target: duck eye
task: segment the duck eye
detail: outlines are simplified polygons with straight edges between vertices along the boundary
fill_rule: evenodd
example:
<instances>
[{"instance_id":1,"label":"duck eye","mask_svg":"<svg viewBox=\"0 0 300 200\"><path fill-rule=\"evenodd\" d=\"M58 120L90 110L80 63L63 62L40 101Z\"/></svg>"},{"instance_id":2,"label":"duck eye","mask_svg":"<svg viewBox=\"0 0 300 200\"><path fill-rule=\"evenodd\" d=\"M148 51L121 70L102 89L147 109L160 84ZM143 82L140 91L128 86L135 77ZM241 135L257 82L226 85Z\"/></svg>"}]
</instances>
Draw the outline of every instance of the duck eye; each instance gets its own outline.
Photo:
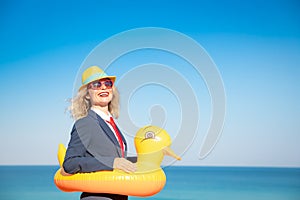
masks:
<instances>
[{"instance_id":1,"label":"duck eye","mask_svg":"<svg viewBox=\"0 0 300 200\"><path fill-rule=\"evenodd\" d=\"M145 133L145 139L148 139L155 138L155 133L151 131L149 131Z\"/></svg>"}]
</instances>

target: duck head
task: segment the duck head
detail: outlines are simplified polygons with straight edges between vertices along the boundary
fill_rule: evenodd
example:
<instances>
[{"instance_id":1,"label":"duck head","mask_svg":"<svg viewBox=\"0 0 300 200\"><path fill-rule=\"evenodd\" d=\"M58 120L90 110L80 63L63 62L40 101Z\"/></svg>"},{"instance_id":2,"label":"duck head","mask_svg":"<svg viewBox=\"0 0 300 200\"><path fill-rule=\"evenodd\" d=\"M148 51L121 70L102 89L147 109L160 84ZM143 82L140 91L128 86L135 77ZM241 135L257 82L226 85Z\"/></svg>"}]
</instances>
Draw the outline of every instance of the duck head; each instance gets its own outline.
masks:
<instances>
[{"instance_id":1,"label":"duck head","mask_svg":"<svg viewBox=\"0 0 300 200\"><path fill-rule=\"evenodd\" d=\"M150 171L160 169L160 165L163 159L164 155L173 157L178 160L182 159L172 151L170 147L171 143L172 143L171 138L167 132L163 129L159 127L150 125L143 127L138 130L134 139L135 147L137 151L138 155L138 162L137 160L138 171Z\"/></svg>"}]
</instances>

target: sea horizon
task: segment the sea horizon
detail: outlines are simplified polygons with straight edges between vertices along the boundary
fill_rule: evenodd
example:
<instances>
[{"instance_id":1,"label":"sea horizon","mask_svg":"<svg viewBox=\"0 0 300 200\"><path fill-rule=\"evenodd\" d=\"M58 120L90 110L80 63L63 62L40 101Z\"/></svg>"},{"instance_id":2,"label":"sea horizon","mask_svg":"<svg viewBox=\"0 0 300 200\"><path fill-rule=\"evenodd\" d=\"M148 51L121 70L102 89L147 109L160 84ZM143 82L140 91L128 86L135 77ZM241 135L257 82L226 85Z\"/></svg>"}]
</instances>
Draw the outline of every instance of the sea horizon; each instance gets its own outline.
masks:
<instances>
[{"instance_id":1,"label":"sea horizon","mask_svg":"<svg viewBox=\"0 0 300 200\"><path fill-rule=\"evenodd\" d=\"M198 199L213 200L217 199L230 200L246 199L265 200L284 200L288 199L295 200L300 199L300 167L242 167L190 166L168 166L162 168L165 172L167 179L165 187L156 195L148 197L149 199L166 200L189 200ZM59 169L59 165L0 165L0 176L2 180L0 183L0 199L11 200L19 199L26 200L42 199L44 200L59 199L68 200L79 199L80 192L74 192L68 193L60 191L55 185L53 179L55 172ZM129 200L145 199L142 197L137 197L130 196Z\"/></svg>"}]
</instances>

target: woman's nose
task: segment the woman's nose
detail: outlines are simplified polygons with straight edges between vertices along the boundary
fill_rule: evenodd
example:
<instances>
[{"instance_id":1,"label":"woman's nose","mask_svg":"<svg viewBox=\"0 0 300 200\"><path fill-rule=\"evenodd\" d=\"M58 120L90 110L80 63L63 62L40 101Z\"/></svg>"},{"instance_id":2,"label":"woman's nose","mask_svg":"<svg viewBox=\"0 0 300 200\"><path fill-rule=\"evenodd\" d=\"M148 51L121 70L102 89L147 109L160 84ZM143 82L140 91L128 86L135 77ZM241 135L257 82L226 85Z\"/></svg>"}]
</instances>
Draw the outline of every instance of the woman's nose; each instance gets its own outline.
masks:
<instances>
[{"instance_id":1,"label":"woman's nose","mask_svg":"<svg viewBox=\"0 0 300 200\"><path fill-rule=\"evenodd\" d=\"M101 90L105 90L106 88L106 87L103 83L100 88Z\"/></svg>"},{"instance_id":2,"label":"woman's nose","mask_svg":"<svg viewBox=\"0 0 300 200\"><path fill-rule=\"evenodd\" d=\"M101 85L100 89L104 90L108 88L107 87L103 81L101 84Z\"/></svg>"}]
</instances>

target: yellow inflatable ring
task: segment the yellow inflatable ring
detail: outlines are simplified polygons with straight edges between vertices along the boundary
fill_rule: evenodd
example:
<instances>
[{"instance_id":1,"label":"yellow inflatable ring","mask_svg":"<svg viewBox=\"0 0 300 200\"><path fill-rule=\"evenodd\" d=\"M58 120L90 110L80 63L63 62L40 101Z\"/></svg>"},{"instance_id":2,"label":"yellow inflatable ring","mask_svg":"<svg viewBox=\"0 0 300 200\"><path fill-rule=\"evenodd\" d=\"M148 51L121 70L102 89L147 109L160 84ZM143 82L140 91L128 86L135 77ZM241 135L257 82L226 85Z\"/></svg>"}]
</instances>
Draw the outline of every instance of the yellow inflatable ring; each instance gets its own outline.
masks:
<instances>
[{"instance_id":1,"label":"yellow inflatable ring","mask_svg":"<svg viewBox=\"0 0 300 200\"><path fill-rule=\"evenodd\" d=\"M166 177L164 171L159 167L164 156L164 155L168 155L180 160L180 157L175 154L169 147L171 144L171 139L168 133L164 130L155 126L145 126L137 131L134 141L138 156L137 161L137 171L134 173L126 173L120 170L106 171L102 171L87 173L78 173L70 176L62 175L60 168L54 176L54 182L59 189L66 192L76 192L107 193L119 194L131 196L142 196L140 197L150 196L155 194L162 190L166 182ZM61 167L67 150L61 143L58 152L58 159Z\"/></svg>"}]
</instances>

